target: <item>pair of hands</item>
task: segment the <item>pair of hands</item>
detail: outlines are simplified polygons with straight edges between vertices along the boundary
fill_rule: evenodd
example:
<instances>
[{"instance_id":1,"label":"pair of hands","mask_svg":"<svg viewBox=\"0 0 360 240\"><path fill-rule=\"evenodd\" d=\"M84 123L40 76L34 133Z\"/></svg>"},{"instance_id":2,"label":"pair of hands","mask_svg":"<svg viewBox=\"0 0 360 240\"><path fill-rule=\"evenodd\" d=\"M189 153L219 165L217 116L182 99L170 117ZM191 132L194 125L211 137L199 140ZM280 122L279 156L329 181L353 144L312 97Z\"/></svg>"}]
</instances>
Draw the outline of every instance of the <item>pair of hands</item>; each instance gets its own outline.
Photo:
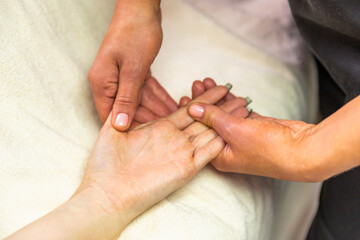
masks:
<instances>
[{"instance_id":1,"label":"pair of hands","mask_svg":"<svg viewBox=\"0 0 360 240\"><path fill-rule=\"evenodd\" d=\"M226 143L225 147L211 163L218 170L224 172L232 172L264 176L295 181L312 182L323 180L321 175L312 170L312 165L307 154L308 140L315 130L316 125L306 123L301 121L285 120L281 120L262 116L254 112L249 113L246 107L247 103L244 98L237 98L233 94L229 93L215 105L197 103L191 104L188 110L189 115L198 121L197 128L205 130L212 128L215 135L219 135ZM152 93L144 95L142 103L146 103L147 107L140 105L139 109L146 109L148 112L157 111L161 108L165 108L168 102L175 106L175 102L154 78L146 82L145 88L153 89L158 88L157 100L155 94L151 97ZM208 78L203 81L194 81L192 88L192 99L195 99L206 91L217 86L213 79ZM222 108L228 104L236 104L243 107L231 112L225 112ZM191 98L187 97L180 98L179 106L183 107L187 105L191 102ZM159 118L154 112L150 118L142 118L142 121L134 123L136 125ZM167 102L160 101L167 98ZM161 113L166 115L166 110Z\"/></svg>"},{"instance_id":2,"label":"pair of hands","mask_svg":"<svg viewBox=\"0 0 360 240\"><path fill-rule=\"evenodd\" d=\"M182 107L176 111L163 118L137 126L134 130L126 132L120 132L112 127L110 114L101 130L97 141L88 162L82 182L73 197L57 209L14 234L8 239L19 239L35 237L39 239L113 239L117 237L128 223L148 208L188 182L199 170L218 155L225 145L224 141L212 130L199 123L195 122L188 114L186 107ZM221 103L220 107L226 112L232 112L235 116L244 117L249 114L245 107L247 103L246 99L233 97L228 101L221 101L228 93L229 88L222 86L213 86L201 95L195 91L198 97L193 101L203 103L212 104ZM152 84L156 83L155 79L146 84Z\"/></svg>"}]
</instances>

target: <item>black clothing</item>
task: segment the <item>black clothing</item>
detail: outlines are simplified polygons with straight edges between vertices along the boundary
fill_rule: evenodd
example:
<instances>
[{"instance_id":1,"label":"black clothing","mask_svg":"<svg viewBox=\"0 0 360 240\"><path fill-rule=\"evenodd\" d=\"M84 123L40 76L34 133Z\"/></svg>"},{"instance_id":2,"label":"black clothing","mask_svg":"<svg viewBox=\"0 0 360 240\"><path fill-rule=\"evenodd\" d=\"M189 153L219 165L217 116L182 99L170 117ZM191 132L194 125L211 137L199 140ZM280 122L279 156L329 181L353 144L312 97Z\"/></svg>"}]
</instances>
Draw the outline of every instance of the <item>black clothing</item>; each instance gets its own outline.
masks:
<instances>
[{"instance_id":1,"label":"black clothing","mask_svg":"<svg viewBox=\"0 0 360 240\"><path fill-rule=\"evenodd\" d=\"M334 112L344 104L360 94L360 0L289 0L296 23L309 48L318 60L319 70L320 104L322 113L327 116ZM324 182L321 193L318 211L308 235L307 240L331 240L336 239L345 240L360 239L360 166Z\"/></svg>"}]
</instances>

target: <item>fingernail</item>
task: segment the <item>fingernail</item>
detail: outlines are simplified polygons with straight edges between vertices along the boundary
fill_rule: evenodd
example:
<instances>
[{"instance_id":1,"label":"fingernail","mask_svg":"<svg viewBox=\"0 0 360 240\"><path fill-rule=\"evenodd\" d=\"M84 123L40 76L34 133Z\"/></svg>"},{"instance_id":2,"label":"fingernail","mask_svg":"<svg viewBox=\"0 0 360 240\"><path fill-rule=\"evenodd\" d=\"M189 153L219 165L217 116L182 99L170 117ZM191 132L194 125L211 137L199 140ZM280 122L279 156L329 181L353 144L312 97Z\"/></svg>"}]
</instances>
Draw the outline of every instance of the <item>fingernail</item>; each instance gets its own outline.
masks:
<instances>
[{"instance_id":1,"label":"fingernail","mask_svg":"<svg viewBox=\"0 0 360 240\"><path fill-rule=\"evenodd\" d=\"M246 108L249 112L249 116L252 112L254 110L248 106L246 106Z\"/></svg>"},{"instance_id":2,"label":"fingernail","mask_svg":"<svg viewBox=\"0 0 360 240\"><path fill-rule=\"evenodd\" d=\"M249 97L247 97L245 98L249 106L250 103L252 103L252 99Z\"/></svg>"},{"instance_id":3,"label":"fingernail","mask_svg":"<svg viewBox=\"0 0 360 240\"><path fill-rule=\"evenodd\" d=\"M234 86L230 83L227 83L225 86L227 89L228 87L228 91L229 93L232 88Z\"/></svg>"},{"instance_id":4,"label":"fingernail","mask_svg":"<svg viewBox=\"0 0 360 240\"><path fill-rule=\"evenodd\" d=\"M189 114L194 117L198 118L202 118L200 117L202 116L204 112L204 108L200 106L196 105L191 105L193 106L190 106L189 110Z\"/></svg>"},{"instance_id":5,"label":"fingernail","mask_svg":"<svg viewBox=\"0 0 360 240\"><path fill-rule=\"evenodd\" d=\"M116 117L115 121L115 125L121 126L119 127L126 126L128 123L128 118L129 120L128 114L123 113L119 113Z\"/></svg>"}]
</instances>

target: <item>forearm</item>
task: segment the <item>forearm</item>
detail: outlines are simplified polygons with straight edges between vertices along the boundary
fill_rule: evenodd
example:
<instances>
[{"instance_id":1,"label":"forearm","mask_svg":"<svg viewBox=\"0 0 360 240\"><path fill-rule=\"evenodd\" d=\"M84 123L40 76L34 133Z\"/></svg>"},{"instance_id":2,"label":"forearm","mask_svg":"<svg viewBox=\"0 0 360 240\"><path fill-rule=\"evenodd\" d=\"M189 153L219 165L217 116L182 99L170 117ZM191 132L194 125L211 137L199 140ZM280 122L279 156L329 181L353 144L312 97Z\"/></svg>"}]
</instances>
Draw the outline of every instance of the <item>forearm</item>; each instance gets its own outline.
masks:
<instances>
[{"instance_id":1,"label":"forearm","mask_svg":"<svg viewBox=\"0 0 360 240\"><path fill-rule=\"evenodd\" d=\"M77 194L65 203L60 206L56 209L39 219L23 228L8 238L9 240L18 239L52 239L56 240L69 239L115 239L131 219L127 217L125 210L123 215L119 217L118 212L113 211L111 205L106 198L99 191L95 194L91 191L84 191Z\"/></svg>"},{"instance_id":2,"label":"forearm","mask_svg":"<svg viewBox=\"0 0 360 240\"><path fill-rule=\"evenodd\" d=\"M323 121L315 127L306 142L306 150L304 153L303 157L307 158L312 175L317 175L319 179L315 176L315 180L323 180L357 166L360 165L360 96L358 96L335 113Z\"/></svg>"}]
</instances>

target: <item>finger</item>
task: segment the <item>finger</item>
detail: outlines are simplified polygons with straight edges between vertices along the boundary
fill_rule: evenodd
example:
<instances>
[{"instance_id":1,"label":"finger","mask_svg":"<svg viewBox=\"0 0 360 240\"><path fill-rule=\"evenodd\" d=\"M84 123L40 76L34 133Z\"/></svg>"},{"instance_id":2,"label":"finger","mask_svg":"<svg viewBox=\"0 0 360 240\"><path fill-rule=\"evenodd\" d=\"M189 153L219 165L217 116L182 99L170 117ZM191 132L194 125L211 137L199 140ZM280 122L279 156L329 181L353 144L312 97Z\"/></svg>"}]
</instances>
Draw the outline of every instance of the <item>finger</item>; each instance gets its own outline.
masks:
<instances>
[{"instance_id":1,"label":"finger","mask_svg":"<svg viewBox=\"0 0 360 240\"><path fill-rule=\"evenodd\" d=\"M230 112L230 116L231 115L238 118L247 118L249 115L249 110L247 108L243 107L238 107L240 108L237 108Z\"/></svg>"},{"instance_id":2,"label":"finger","mask_svg":"<svg viewBox=\"0 0 360 240\"><path fill-rule=\"evenodd\" d=\"M164 103L164 102L157 98L157 96L153 94L152 90L149 87L147 83L143 88L143 91L141 99L141 106L142 106L148 109L148 110L161 117L165 117L169 115L171 112L166 106Z\"/></svg>"},{"instance_id":3,"label":"finger","mask_svg":"<svg viewBox=\"0 0 360 240\"><path fill-rule=\"evenodd\" d=\"M209 127L213 128L225 141L229 143L233 138L236 134L237 127L242 125L244 119L232 116L216 106L206 104L198 103L192 103L188 108L188 112L191 117Z\"/></svg>"},{"instance_id":4,"label":"finger","mask_svg":"<svg viewBox=\"0 0 360 240\"><path fill-rule=\"evenodd\" d=\"M190 141L197 136L202 133L208 130L209 128L203 124L199 122L194 122L189 126L182 131L187 134L190 138Z\"/></svg>"},{"instance_id":5,"label":"finger","mask_svg":"<svg viewBox=\"0 0 360 240\"><path fill-rule=\"evenodd\" d=\"M116 94L118 86L118 70L117 66L111 63L105 64L99 60L95 60L95 61L89 72L88 77L89 83L90 83L93 94L95 106L97 110L100 120L104 123L112 109Z\"/></svg>"},{"instance_id":6,"label":"finger","mask_svg":"<svg viewBox=\"0 0 360 240\"><path fill-rule=\"evenodd\" d=\"M225 142L223 141L221 137L217 137L197 151L194 156L194 162L196 169L196 171L198 171L204 167L209 162L217 157L224 147L225 146Z\"/></svg>"},{"instance_id":7,"label":"finger","mask_svg":"<svg viewBox=\"0 0 360 240\"><path fill-rule=\"evenodd\" d=\"M207 90L216 86L217 86L216 82L211 78L205 78L203 81L204 85L206 89Z\"/></svg>"},{"instance_id":8,"label":"finger","mask_svg":"<svg viewBox=\"0 0 360 240\"><path fill-rule=\"evenodd\" d=\"M99 116L101 122L103 123L106 121L107 117L111 111L114 101L115 98L108 97L99 92L96 93L93 89L94 100L95 106ZM116 94L116 93L117 92L113 93Z\"/></svg>"},{"instance_id":9,"label":"finger","mask_svg":"<svg viewBox=\"0 0 360 240\"><path fill-rule=\"evenodd\" d=\"M181 98L179 102L179 107L183 107L190 103L191 101L191 99L189 97L185 96Z\"/></svg>"},{"instance_id":10,"label":"finger","mask_svg":"<svg viewBox=\"0 0 360 240\"><path fill-rule=\"evenodd\" d=\"M236 98L236 96L230 92L225 96L224 100L227 101L231 100L235 98Z\"/></svg>"},{"instance_id":11,"label":"finger","mask_svg":"<svg viewBox=\"0 0 360 240\"><path fill-rule=\"evenodd\" d=\"M135 120L134 120L131 125L129 129L132 130L141 125L143 123L138 122Z\"/></svg>"},{"instance_id":12,"label":"finger","mask_svg":"<svg viewBox=\"0 0 360 240\"><path fill-rule=\"evenodd\" d=\"M214 104L226 95L228 91L229 87L229 85L226 86L218 86L208 90L193 101L194 102L198 102L210 104ZM167 120L171 121L175 124L178 129L183 129L192 123L194 120L188 115L186 106L181 108L167 117Z\"/></svg>"},{"instance_id":13,"label":"finger","mask_svg":"<svg viewBox=\"0 0 360 240\"><path fill-rule=\"evenodd\" d=\"M219 107L228 113L237 108L244 107L248 106L247 105L247 103L246 99L239 97L225 102L220 106Z\"/></svg>"},{"instance_id":14,"label":"finger","mask_svg":"<svg viewBox=\"0 0 360 240\"><path fill-rule=\"evenodd\" d=\"M246 106L246 102L247 101L242 98L238 98L231 100L223 104L220 108L227 113L233 112L237 109L238 109L233 115L237 114L238 117L246 117L249 115L249 111L243 106ZM184 129L183 131L187 134L192 138L193 138L200 134L208 129L208 127L199 122L195 122L189 126Z\"/></svg>"},{"instance_id":15,"label":"finger","mask_svg":"<svg viewBox=\"0 0 360 240\"><path fill-rule=\"evenodd\" d=\"M206 89L207 90L216 86L217 86L216 82L211 78L205 78L203 81L204 85ZM224 98L219 101L216 105L220 106L224 104L225 102L225 98L229 93L224 97Z\"/></svg>"},{"instance_id":16,"label":"finger","mask_svg":"<svg viewBox=\"0 0 360 240\"><path fill-rule=\"evenodd\" d=\"M154 77L151 77L147 79L146 84L150 89L155 96L162 101L167 108L172 112L176 111L179 108L177 104L174 100L168 93L159 83Z\"/></svg>"},{"instance_id":17,"label":"finger","mask_svg":"<svg viewBox=\"0 0 360 240\"><path fill-rule=\"evenodd\" d=\"M201 148L203 147L214 139L218 137L218 136L214 130L213 129L209 129L207 130L193 139L192 138L192 143L195 148L195 153Z\"/></svg>"},{"instance_id":18,"label":"finger","mask_svg":"<svg viewBox=\"0 0 360 240\"><path fill-rule=\"evenodd\" d=\"M252 110L249 116L249 118L253 119L258 118L263 116L253 111Z\"/></svg>"},{"instance_id":19,"label":"finger","mask_svg":"<svg viewBox=\"0 0 360 240\"><path fill-rule=\"evenodd\" d=\"M212 78L205 78L203 81L204 85L206 89L207 90L218 85L216 83ZM231 100L235 98L236 98L236 96L230 92L224 97L224 99L220 101L217 105L221 105L222 104L226 101Z\"/></svg>"},{"instance_id":20,"label":"finger","mask_svg":"<svg viewBox=\"0 0 360 240\"><path fill-rule=\"evenodd\" d=\"M192 99L195 99L196 98L205 92L206 90L204 85L201 81L197 80L193 82L192 89Z\"/></svg>"},{"instance_id":21,"label":"finger","mask_svg":"<svg viewBox=\"0 0 360 240\"><path fill-rule=\"evenodd\" d=\"M138 107L137 111L134 117L134 120L138 121L136 122L144 123L155 120L160 118L160 116L156 115L147 109L141 106L139 107Z\"/></svg>"},{"instance_id":22,"label":"finger","mask_svg":"<svg viewBox=\"0 0 360 240\"><path fill-rule=\"evenodd\" d=\"M124 131L128 129L134 117L138 103L139 92L141 88L146 75L148 71L137 71L137 69L132 66L130 67L124 64L121 67L119 78L119 85L116 97L114 103L113 108L112 123L113 127L119 131Z\"/></svg>"}]
</instances>

